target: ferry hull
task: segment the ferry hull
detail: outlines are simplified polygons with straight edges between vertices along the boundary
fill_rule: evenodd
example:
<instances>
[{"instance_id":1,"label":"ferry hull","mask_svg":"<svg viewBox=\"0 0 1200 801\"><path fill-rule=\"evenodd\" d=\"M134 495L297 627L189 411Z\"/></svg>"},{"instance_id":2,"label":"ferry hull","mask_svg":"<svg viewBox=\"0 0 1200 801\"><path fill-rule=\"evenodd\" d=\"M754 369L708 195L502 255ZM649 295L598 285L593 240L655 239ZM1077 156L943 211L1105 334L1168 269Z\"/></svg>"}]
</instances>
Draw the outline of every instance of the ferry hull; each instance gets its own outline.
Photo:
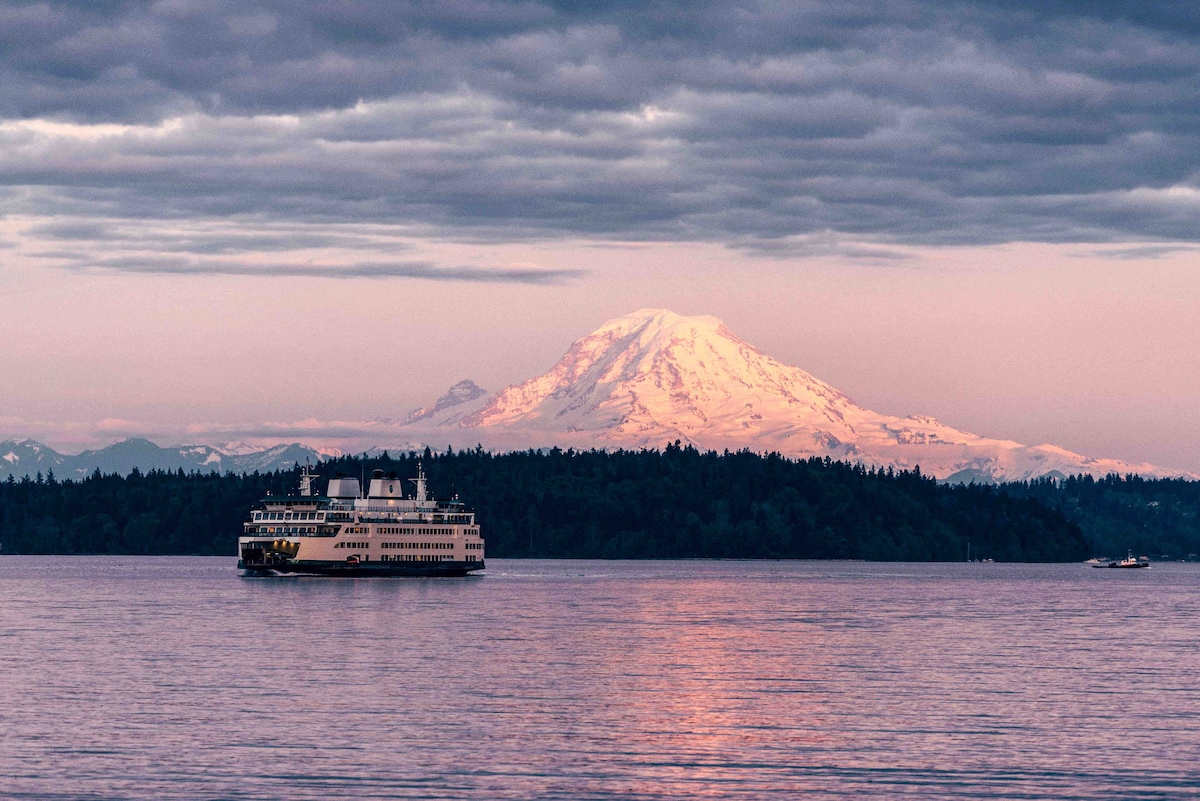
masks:
<instances>
[{"instance_id":1,"label":"ferry hull","mask_svg":"<svg viewBox=\"0 0 1200 801\"><path fill-rule=\"evenodd\" d=\"M356 564L343 562L319 561L297 561L262 563L250 563L239 559L238 567L246 576L297 575L312 575L346 577L459 577L484 569L483 561L467 562L365 562Z\"/></svg>"}]
</instances>

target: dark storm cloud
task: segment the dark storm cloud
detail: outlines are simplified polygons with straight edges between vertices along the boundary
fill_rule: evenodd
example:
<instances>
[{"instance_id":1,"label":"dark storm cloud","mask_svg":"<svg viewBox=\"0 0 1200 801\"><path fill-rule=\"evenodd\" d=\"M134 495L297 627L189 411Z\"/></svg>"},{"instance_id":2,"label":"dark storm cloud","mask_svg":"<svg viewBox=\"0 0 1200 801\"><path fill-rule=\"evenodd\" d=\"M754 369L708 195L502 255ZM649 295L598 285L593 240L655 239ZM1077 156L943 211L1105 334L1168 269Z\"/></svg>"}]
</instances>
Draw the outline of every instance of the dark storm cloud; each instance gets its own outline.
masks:
<instances>
[{"instance_id":1,"label":"dark storm cloud","mask_svg":"<svg viewBox=\"0 0 1200 801\"><path fill-rule=\"evenodd\" d=\"M208 255L227 255L320 249L363 250L391 253L412 249L410 245L398 242L393 237L323 231L319 232L297 226L274 226L260 227L253 231L221 230L183 232L110 221L101 222L66 221L33 225L26 228L26 233L45 240L88 242L93 249L146 251Z\"/></svg>"},{"instance_id":2,"label":"dark storm cloud","mask_svg":"<svg viewBox=\"0 0 1200 801\"><path fill-rule=\"evenodd\" d=\"M401 223L435 237L495 241L551 237L719 241L762 254L837 252L852 258L894 259L896 245L1046 241L1197 240L1200 230L1200 8L1178 3L958 2L653 3L331 2L307 3L164 0L153 3L0 3L0 157L0 182L13 212L121 220L235 218L263 223ZM215 235L160 242L159 253L229 254L292 248L286 238L267 232L225 240ZM356 237L334 233L322 247L355 247ZM70 229L43 229L44 238L73 239Z\"/></svg>"},{"instance_id":3,"label":"dark storm cloud","mask_svg":"<svg viewBox=\"0 0 1200 801\"><path fill-rule=\"evenodd\" d=\"M198 259L172 256L136 256L95 259L72 254L72 260L63 266L67 269L85 270L94 269L131 273L170 275L214 275L351 279L375 279L408 278L441 281L453 281L547 285L578 277L581 273L575 270L562 270L476 267L472 266L442 266L426 261L386 262L362 262L347 264L320 264L264 263Z\"/></svg>"},{"instance_id":4,"label":"dark storm cloud","mask_svg":"<svg viewBox=\"0 0 1200 801\"><path fill-rule=\"evenodd\" d=\"M1089 258L1099 258L1129 261L1138 261L1165 258L1180 253L1195 253L1199 248L1177 245L1148 245L1127 248L1107 249L1098 249L1076 255L1080 257Z\"/></svg>"}]
</instances>

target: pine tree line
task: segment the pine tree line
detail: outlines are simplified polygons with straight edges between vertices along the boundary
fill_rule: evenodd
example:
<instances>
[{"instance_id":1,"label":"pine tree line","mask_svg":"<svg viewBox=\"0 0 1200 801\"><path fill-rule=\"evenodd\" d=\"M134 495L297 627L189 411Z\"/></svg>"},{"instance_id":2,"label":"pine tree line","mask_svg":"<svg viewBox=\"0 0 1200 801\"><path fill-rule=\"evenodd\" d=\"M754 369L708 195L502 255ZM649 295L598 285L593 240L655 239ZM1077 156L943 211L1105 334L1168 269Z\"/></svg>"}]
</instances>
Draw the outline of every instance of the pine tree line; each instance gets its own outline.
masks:
<instances>
[{"instance_id":1,"label":"pine tree line","mask_svg":"<svg viewBox=\"0 0 1200 801\"><path fill-rule=\"evenodd\" d=\"M1195 560L1200 552L1200 482L1183 479L1150 479L1135 475L1102 477L1076 476L1061 480L1042 479L1005 485L1004 490L1012 496L1033 499L1059 509L1085 532L1092 554L1113 557L1124 556L1129 549L1155 558L1188 559Z\"/></svg>"},{"instance_id":2,"label":"pine tree line","mask_svg":"<svg viewBox=\"0 0 1200 801\"><path fill-rule=\"evenodd\" d=\"M775 454L702 452L675 444L661 451L530 451L496 454L477 448L469 451L340 458L321 464L323 479L339 473L356 477L380 469L404 479L416 474L418 460L424 463L432 487L444 497L454 493L477 511L491 557L627 558L845 558L889 561L962 560L970 543L972 555L1006 561L1053 561L1083 559L1090 543L1065 509L1038 496L1039 486L1022 485L1016 495L1001 487L941 485L918 471L881 470L824 459L791 460ZM58 481L52 474L0 483L0 539L5 553L235 554L236 539L250 506L268 494L295 492L298 470L246 475L151 471L123 476L94 474L80 481Z\"/></svg>"}]
</instances>

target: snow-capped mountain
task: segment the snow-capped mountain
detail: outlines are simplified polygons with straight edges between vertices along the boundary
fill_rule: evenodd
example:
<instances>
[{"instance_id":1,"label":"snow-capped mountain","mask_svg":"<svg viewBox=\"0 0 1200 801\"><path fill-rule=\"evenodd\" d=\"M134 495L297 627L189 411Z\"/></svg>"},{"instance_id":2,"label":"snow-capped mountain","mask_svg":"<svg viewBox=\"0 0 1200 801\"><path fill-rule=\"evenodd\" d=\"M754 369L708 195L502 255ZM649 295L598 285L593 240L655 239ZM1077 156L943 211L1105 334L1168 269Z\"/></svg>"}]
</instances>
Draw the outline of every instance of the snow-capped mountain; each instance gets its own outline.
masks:
<instances>
[{"instance_id":1,"label":"snow-capped mountain","mask_svg":"<svg viewBox=\"0 0 1200 801\"><path fill-rule=\"evenodd\" d=\"M435 425L451 425L459 422L465 417L483 407L489 393L470 380L463 380L453 385L447 393L438 399L432 406L419 408L409 413L404 422L409 424L422 422Z\"/></svg>"},{"instance_id":2,"label":"snow-capped mountain","mask_svg":"<svg viewBox=\"0 0 1200 801\"><path fill-rule=\"evenodd\" d=\"M912 469L955 481L996 482L1050 475L1132 473L1154 476L1182 475L1178 472L1112 459L1094 459L1048 444L1034 446L967 433L925 416L895 417L865 409L831 386L800 369L779 362L740 339L714 316L684 317L665 310L644 309L611 321L574 343L549 372L491 394L468 379L458 382L431 405L415 410L388 431L400 442L390 452L481 445L494 450L546 447L657 448L678 440L702 449L772 451L796 458L815 456ZM128 473L132 468L224 472L265 472L341 454L341 450L294 443L263 447L238 443L163 448L143 439L131 439L74 456L60 454L30 439L0 441L0 479L53 471L61 478L80 478L93 472ZM383 451L359 441L370 456Z\"/></svg>"},{"instance_id":3,"label":"snow-capped mountain","mask_svg":"<svg viewBox=\"0 0 1200 801\"><path fill-rule=\"evenodd\" d=\"M60 471L64 457L46 446L31 439L10 439L0 443L0 477L12 474L20 476L33 475L39 472L44 474L51 470Z\"/></svg>"},{"instance_id":4,"label":"snow-capped mountain","mask_svg":"<svg viewBox=\"0 0 1200 801\"><path fill-rule=\"evenodd\" d=\"M665 310L644 309L608 322L574 344L550 371L484 398L472 382L461 382L429 409L410 414L411 427L427 429L426 442L441 437L468 444L472 439L494 447L546 446L659 447L678 439L701 448L775 451L790 457L826 456L880 466L917 467L938 477L982 481L1020 480L1043 475L1130 473L1165 475L1178 473L1111 459L1093 459L1050 445L1029 446L963 432L927 416L893 417L860 407L840 392L801 369L778 362L737 337L717 317L684 317ZM469 394L468 401L451 402Z\"/></svg>"},{"instance_id":5,"label":"snow-capped mountain","mask_svg":"<svg viewBox=\"0 0 1200 801\"><path fill-rule=\"evenodd\" d=\"M248 473L291 469L295 464L316 463L327 457L341 455L340 451L327 448L319 449L295 443L260 449L234 442L229 448L204 445L181 446L177 448L161 447L146 439L130 438L100 449L87 450L75 455L60 454L47 446L29 439L0 441L0 478L32 476L39 472L46 475L51 469L59 479L78 479L89 475L97 470L104 474L127 474L136 468L144 472L154 469L169 470Z\"/></svg>"}]
</instances>

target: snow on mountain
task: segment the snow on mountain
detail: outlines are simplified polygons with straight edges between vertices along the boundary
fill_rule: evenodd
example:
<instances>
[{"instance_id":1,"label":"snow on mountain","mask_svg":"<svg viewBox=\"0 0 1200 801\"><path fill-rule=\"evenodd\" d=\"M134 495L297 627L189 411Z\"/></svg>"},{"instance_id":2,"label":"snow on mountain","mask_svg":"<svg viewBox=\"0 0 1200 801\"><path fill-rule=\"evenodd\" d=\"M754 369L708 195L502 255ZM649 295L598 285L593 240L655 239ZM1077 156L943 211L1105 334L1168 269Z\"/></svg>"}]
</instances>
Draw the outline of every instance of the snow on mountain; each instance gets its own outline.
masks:
<instances>
[{"instance_id":1,"label":"snow on mountain","mask_svg":"<svg viewBox=\"0 0 1200 801\"><path fill-rule=\"evenodd\" d=\"M504 389L487 399L472 390L469 401L451 402L465 393L459 383L430 409L409 417L413 428L438 429L461 443L473 438L496 447L563 445L614 447L659 447L677 439L701 448L773 451L792 457L826 456L880 466L917 467L935 476L984 481L1017 480L1057 473L1177 475L1146 464L1136 465L1113 459L1093 459L1050 445L1031 446L967 433L925 416L893 417L860 407L836 389L798 368L780 363L739 338L714 316L685 317L662 309L644 309L611 321L574 343L559 362L545 374Z\"/></svg>"},{"instance_id":2,"label":"snow on mountain","mask_svg":"<svg viewBox=\"0 0 1200 801\"><path fill-rule=\"evenodd\" d=\"M45 474L49 471L61 472L63 457L48 447L31 439L11 439L0 442L0 478L12 474L18 476L33 475L39 472Z\"/></svg>"},{"instance_id":3,"label":"snow on mountain","mask_svg":"<svg viewBox=\"0 0 1200 801\"><path fill-rule=\"evenodd\" d=\"M437 400L433 406L416 409L409 413L404 422L406 424L422 422L433 425L451 425L457 423L467 416L481 408L488 395L487 391L479 387L472 380L463 380L452 386L448 392Z\"/></svg>"},{"instance_id":4,"label":"snow on mountain","mask_svg":"<svg viewBox=\"0 0 1200 801\"><path fill-rule=\"evenodd\" d=\"M206 445L195 445L173 448L159 446L146 439L130 438L99 449L87 450L75 455L59 454L47 446L30 440L10 440L0 443L0 478L32 476L39 472L45 474L52 468L60 479L80 479L98 470L102 473L127 475L135 468L143 472L151 470L251 473L291 469L295 464L318 463L325 458L341 455L341 451L333 448L317 448L296 443L278 445L266 448L241 445L229 450Z\"/></svg>"},{"instance_id":5,"label":"snow on mountain","mask_svg":"<svg viewBox=\"0 0 1200 801\"><path fill-rule=\"evenodd\" d=\"M796 458L815 456L912 469L956 481L992 482L1074 474L1138 473L1155 477L1182 473L1113 459L1094 459L1048 444L1033 446L964 432L926 416L895 417L864 409L834 388L802 370L773 359L737 337L714 316L685 317L661 309L644 309L611 321L576 342L548 372L490 395L470 380L460 381L430 406L412 411L403 424L392 428L404 437L390 452L482 445L497 450L558 446L617 448L661 447L678 439L703 449L773 451ZM31 440L0 441L0 477L31 475L52 469L62 478L87 476L98 468L104 473L128 473L132 468L232 472L265 472L341 455L341 450L291 443L266 448L243 443L162 448L144 439L132 439L69 457Z\"/></svg>"},{"instance_id":6,"label":"snow on mountain","mask_svg":"<svg viewBox=\"0 0 1200 801\"><path fill-rule=\"evenodd\" d=\"M240 441L231 441L220 444L212 449L225 456L235 456L246 455L260 452L264 448Z\"/></svg>"},{"instance_id":7,"label":"snow on mountain","mask_svg":"<svg viewBox=\"0 0 1200 801\"><path fill-rule=\"evenodd\" d=\"M298 464L302 465L309 463L316 465L326 456L340 456L341 452L334 449L316 449L307 445L293 443L278 445L255 452L227 456L222 470L240 473L267 472L279 469L287 470Z\"/></svg>"}]
</instances>

